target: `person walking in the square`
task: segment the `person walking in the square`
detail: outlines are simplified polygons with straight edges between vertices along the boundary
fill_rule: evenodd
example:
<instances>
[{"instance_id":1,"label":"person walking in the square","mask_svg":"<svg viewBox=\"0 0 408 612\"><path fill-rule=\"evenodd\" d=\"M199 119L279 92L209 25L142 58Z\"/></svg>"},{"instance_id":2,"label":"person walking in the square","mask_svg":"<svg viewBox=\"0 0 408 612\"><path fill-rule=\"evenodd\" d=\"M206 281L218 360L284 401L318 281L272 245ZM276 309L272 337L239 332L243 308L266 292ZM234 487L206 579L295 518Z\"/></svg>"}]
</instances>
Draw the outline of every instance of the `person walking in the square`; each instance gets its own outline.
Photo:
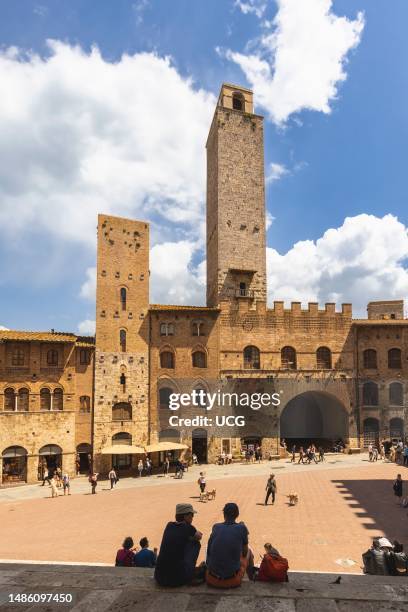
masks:
<instances>
[{"instance_id":1,"label":"person walking in the square","mask_svg":"<svg viewBox=\"0 0 408 612\"><path fill-rule=\"evenodd\" d=\"M44 468L43 477L43 481L41 486L43 486L45 485L45 481L47 481L49 486L51 486L50 476L49 471L47 467Z\"/></svg>"},{"instance_id":2,"label":"person walking in the square","mask_svg":"<svg viewBox=\"0 0 408 612\"><path fill-rule=\"evenodd\" d=\"M91 492L92 494L96 494L97 481L98 473L94 472L92 473L91 473L89 477L89 481L91 485Z\"/></svg>"},{"instance_id":3,"label":"person walking in the square","mask_svg":"<svg viewBox=\"0 0 408 612\"><path fill-rule=\"evenodd\" d=\"M272 496L272 505L274 504L277 490L277 486L274 474L271 474L268 479L266 486L266 496L264 505L267 505L270 496L271 498Z\"/></svg>"},{"instance_id":4,"label":"person walking in the square","mask_svg":"<svg viewBox=\"0 0 408 612\"><path fill-rule=\"evenodd\" d=\"M200 492L203 493L205 492L206 484L205 472L200 472L199 478L198 479L198 483L200 488Z\"/></svg>"},{"instance_id":5,"label":"person walking in the square","mask_svg":"<svg viewBox=\"0 0 408 612\"><path fill-rule=\"evenodd\" d=\"M112 491L113 488L117 481L117 475L113 467L112 467L108 475L108 476L110 483L110 487Z\"/></svg>"},{"instance_id":6,"label":"person walking in the square","mask_svg":"<svg viewBox=\"0 0 408 612\"><path fill-rule=\"evenodd\" d=\"M398 474L396 480L394 481L393 488L395 496L398 498L398 504L401 505L401 503L403 492L403 481L401 475L402 474Z\"/></svg>"},{"instance_id":7,"label":"person walking in the square","mask_svg":"<svg viewBox=\"0 0 408 612\"><path fill-rule=\"evenodd\" d=\"M289 462L293 463L291 462L295 463L296 459L296 445L293 445L291 449L291 461Z\"/></svg>"}]
</instances>

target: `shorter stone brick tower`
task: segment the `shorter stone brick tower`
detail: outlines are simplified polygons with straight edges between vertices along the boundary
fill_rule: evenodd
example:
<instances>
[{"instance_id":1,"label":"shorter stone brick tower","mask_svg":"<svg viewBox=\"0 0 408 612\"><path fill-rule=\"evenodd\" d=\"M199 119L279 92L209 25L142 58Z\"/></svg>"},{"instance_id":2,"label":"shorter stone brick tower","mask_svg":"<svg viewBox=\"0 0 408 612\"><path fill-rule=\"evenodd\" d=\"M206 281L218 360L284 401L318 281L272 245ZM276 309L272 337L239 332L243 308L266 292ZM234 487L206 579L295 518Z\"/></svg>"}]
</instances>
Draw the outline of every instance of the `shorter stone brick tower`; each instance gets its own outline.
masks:
<instances>
[{"instance_id":1,"label":"shorter stone brick tower","mask_svg":"<svg viewBox=\"0 0 408 612\"><path fill-rule=\"evenodd\" d=\"M94 454L97 458L95 467L97 471L105 472L110 469L112 458L115 467L125 470L138 460L135 455L99 455L103 449L115 444L139 446L148 443L148 356L149 258L149 227L147 223L99 214L98 221L96 331L94 423Z\"/></svg>"},{"instance_id":2,"label":"shorter stone brick tower","mask_svg":"<svg viewBox=\"0 0 408 612\"><path fill-rule=\"evenodd\" d=\"M253 114L253 93L249 89L223 83L207 141L207 306L218 306L221 301L239 297L246 297L256 301L266 302L266 269L263 122L263 117Z\"/></svg>"}]
</instances>

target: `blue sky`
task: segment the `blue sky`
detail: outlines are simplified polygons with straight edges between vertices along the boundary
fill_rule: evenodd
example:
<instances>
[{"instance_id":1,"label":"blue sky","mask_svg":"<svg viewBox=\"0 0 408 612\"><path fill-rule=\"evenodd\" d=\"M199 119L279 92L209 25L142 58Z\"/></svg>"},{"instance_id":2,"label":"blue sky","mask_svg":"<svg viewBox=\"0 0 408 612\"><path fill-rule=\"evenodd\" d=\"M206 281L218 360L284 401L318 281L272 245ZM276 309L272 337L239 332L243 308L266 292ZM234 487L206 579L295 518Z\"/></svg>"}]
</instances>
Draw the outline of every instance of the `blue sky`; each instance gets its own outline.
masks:
<instances>
[{"instance_id":1,"label":"blue sky","mask_svg":"<svg viewBox=\"0 0 408 612\"><path fill-rule=\"evenodd\" d=\"M265 116L265 163L267 178L267 209L272 221L268 231L269 299L354 302L356 316L364 316L365 304L372 299L408 297L407 182L406 178L407 106L408 75L406 69L408 4L403 0L279 0L135 1L121 0L21 1L0 0L0 80L2 91L0 106L0 325L15 329L55 329L90 332L94 315L95 228L97 211L150 220L152 227L152 303L204 303L204 217L205 137L222 80L254 87L257 112Z\"/></svg>"}]
</instances>

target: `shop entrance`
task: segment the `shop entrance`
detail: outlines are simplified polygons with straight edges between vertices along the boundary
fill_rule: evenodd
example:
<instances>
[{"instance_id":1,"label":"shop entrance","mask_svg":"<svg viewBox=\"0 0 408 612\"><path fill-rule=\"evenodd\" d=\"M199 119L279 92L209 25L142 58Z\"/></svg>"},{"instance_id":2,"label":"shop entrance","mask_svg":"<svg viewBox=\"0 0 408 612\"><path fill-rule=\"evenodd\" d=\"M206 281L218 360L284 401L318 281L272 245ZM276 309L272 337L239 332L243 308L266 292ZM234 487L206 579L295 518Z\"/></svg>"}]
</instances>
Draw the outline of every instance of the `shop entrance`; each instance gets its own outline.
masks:
<instances>
[{"instance_id":1,"label":"shop entrance","mask_svg":"<svg viewBox=\"0 0 408 612\"><path fill-rule=\"evenodd\" d=\"M91 445L86 443L82 443L77 446L77 456L76 461L77 473L82 474L88 474L91 469L91 462L92 456L91 451L92 453Z\"/></svg>"},{"instance_id":2,"label":"shop entrance","mask_svg":"<svg viewBox=\"0 0 408 612\"><path fill-rule=\"evenodd\" d=\"M9 484L27 482L27 452L23 447L17 446L13 446L5 449L2 454L2 484Z\"/></svg>"},{"instance_id":3,"label":"shop entrance","mask_svg":"<svg viewBox=\"0 0 408 612\"><path fill-rule=\"evenodd\" d=\"M207 463L208 439L208 435L205 429L198 428L192 431L192 453L197 455L198 463Z\"/></svg>"},{"instance_id":4,"label":"shop entrance","mask_svg":"<svg viewBox=\"0 0 408 612\"><path fill-rule=\"evenodd\" d=\"M62 449L57 445L45 445L40 449L39 454L39 458L38 479L41 480L43 479L45 470L47 468L50 476L52 476L57 468L62 469Z\"/></svg>"}]
</instances>

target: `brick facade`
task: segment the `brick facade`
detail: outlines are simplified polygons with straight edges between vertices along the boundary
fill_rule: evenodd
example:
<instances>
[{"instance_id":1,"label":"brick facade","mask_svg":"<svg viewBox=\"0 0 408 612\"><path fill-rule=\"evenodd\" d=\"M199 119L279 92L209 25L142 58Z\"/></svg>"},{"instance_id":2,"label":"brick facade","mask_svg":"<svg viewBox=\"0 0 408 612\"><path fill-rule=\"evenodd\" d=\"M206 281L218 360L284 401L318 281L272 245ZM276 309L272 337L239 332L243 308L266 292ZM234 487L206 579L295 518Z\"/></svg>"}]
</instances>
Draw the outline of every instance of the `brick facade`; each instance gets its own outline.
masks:
<instances>
[{"instance_id":1,"label":"brick facade","mask_svg":"<svg viewBox=\"0 0 408 612\"><path fill-rule=\"evenodd\" d=\"M113 463L132 474L140 456L121 457L100 453L116 441L139 447L169 439L181 441L210 462L223 451L239 454L242 444L250 441L235 435L223 438L200 426L193 431L168 426L167 392L178 392L186 380L193 389L207 389L213 380L246 385L268 382L281 392L281 405L272 411L268 434L257 436L265 454L281 454L280 438L295 438L297 419L304 438L309 411L320 417L322 438L334 438L333 422L344 428L341 436L352 450L384 437L402 437L407 426L408 322L404 317L402 301L369 302L367 320L353 320L351 304L342 304L340 311L330 302L323 308L312 302L303 310L297 301L287 308L281 300L267 307L266 292L263 118L253 113L252 91L224 83L216 107L207 142L207 306L149 305L149 224L100 214L98 221L96 339L58 333L0 332L0 453L11 447L22 447L26 453L24 478L29 482L37 481L42 447L60 446L62 467L74 475L76 455L81 447L85 465L84 448L92 445L95 469L105 474ZM55 401L47 408L40 393L46 387ZM2 465L11 464L7 455Z\"/></svg>"}]
</instances>

